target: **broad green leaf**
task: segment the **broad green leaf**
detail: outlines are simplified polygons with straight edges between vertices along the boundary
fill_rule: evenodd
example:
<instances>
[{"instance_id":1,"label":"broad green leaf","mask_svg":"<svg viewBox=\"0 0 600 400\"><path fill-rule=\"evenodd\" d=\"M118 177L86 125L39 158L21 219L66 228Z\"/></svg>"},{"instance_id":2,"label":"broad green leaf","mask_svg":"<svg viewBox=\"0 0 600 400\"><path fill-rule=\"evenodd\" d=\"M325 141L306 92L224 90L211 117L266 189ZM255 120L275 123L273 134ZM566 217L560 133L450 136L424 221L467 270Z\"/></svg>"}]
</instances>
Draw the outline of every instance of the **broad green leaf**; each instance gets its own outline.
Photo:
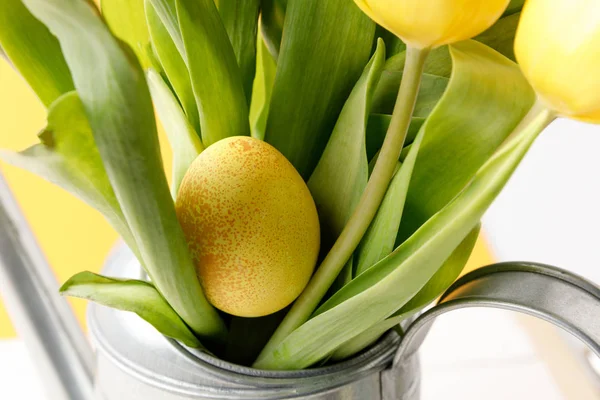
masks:
<instances>
[{"instance_id":1,"label":"broad green leaf","mask_svg":"<svg viewBox=\"0 0 600 400\"><path fill-rule=\"evenodd\" d=\"M276 64L262 40L262 35L258 34L257 64L255 80L253 85L252 98L250 109L250 120L252 136L259 139L263 140L264 138L275 76L276 68Z\"/></svg>"},{"instance_id":2,"label":"broad green leaf","mask_svg":"<svg viewBox=\"0 0 600 400\"><path fill-rule=\"evenodd\" d=\"M93 133L96 144L115 194L135 239L145 267L156 287L182 319L201 337L218 339L224 335L225 327L215 309L208 303L201 289L185 238L177 219L162 164L153 109L144 74L137 60L126 46L111 34L92 3L78 0L25 0L25 4L34 15L46 25L59 40Z\"/></svg>"},{"instance_id":3,"label":"broad green leaf","mask_svg":"<svg viewBox=\"0 0 600 400\"><path fill-rule=\"evenodd\" d=\"M39 136L41 142L18 153L0 149L0 159L8 163L36 174L70 192L100 212L123 238L134 253L138 254L136 242L129 228L110 183L93 138L92 132L77 93L71 92L58 98L49 108L46 127Z\"/></svg>"},{"instance_id":4,"label":"broad green leaf","mask_svg":"<svg viewBox=\"0 0 600 400\"><path fill-rule=\"evenodd\" d=\"M368 163L366 151L366 128L373 91L379 79L385 59L385 48L381 40L377 50L365 69L345 104L317 166L308 181L308 185L318 210L321 228L322 246L328 247L335 241L343 229L359 201L368 181Z\"/></svg>"},{"instance_id":5,"label":"broad green leaf","mask_svg":"<svg viewBox=\"0 0 600 400\"><path fill-rule=\"evenodd\" d=\"M173 166L172 171L173 175L171 191L173 197L175 198L178 192L180 184L190 165L203 150L202 144L197 134L187 119L177 100L158 73L151 69L147 73L148 82L152 98L158 115L166 133L173 152Z\"/></svg>"},{"instance_id":6,"label":"broad green leaf","mask_svg":"<svg viewBox=\"0 0 600 400\"><path fill-rule=\"evenodd\" d=\"M464 268L471 254L480 231L480 225L477 225L467 236L440 268L420 291L407 303L390 317L383 321L376 324L367 330L353 338L335 350L332 359L337 360L341 360L349 357L363 350L374 343L377 340L386 332L399 324L407 318L422 309L443 294L446 289L456 280Z\"/></svg>"},{"instance_id":7,"label":"broad green leaf","mask_svg":"<svg viewBox=\"0 0 600 400\"><path fill-rule=\"evenodd\" d=\"M433 109L446 89L448 82L448 78L446 77L424 73L423 76L413 114L413 117L427 117ZM377 87L374 97L372 112L379 114L392 114L395 103L402 74L402 72L384 70L380 83Z\"/></svg>"},{"instance_id":8,"label":"broad green leaf","mask_svg":"<svg viewBox=\"0 0 600 400\"><path fill-rule=\"evenodd\" d=\"M515 13L500 19L496 24L489 29L478 36L477 36L476 40L496 50L511 60L515 60L514 47L514 42L516 31L520 17L520 12L516 11Z\"/></svg>"},{"instance_id":9,"label":"broad green leaf","mask_svg":"<svg viewBox=\"0 0 600 400\"><path fill-rule=\"evenodd\" d=\"M454 64L454 71L447 90L438 104L421 129L424 135L411 179L401 226L415 217L408 208L411 195L417 205L437 201L436 196L448 195L444 202L438 202L439 208L431 213L423 222L427 221L448 204L469 184L479 169L493 154L531 107L533 103L532 91L516 64L489 48L475 41L466 41L451 47ZM336 294L338 302L348 298L352 293ZM462 169L474 169L467 178L461 177ZM434 173L424 174L427 168L435 168ZM416 181L420 183L418 190L414 189ZM451 195L440 191L454 191ZM325 311L322 306L317 313ZM475 165L474 160L481 163ZM530 97L528 101L522 99Z\"/></svg>"},{"instance_id":10,"label":"broad green leaf","mask_svg":"<svg viewBox=\"0 0 600 400\"><path fill-rule=\"evenodd\" d=\"M462 94L455 95L457 101L444 107L444 112L436 114L426 123L429 130L424 139L411 182L406 203L405 217L402 221L398 237L397 244L408 238L418 227L452 200L473 177L476 172L506 138L531 107L535 99L534 93L515 64L487 47L475 41L453 46L452 53L455 64L462 68L461 74L454 73L451 78L464 87Z\"/></svg>"},{"instance_id":11,"label":"broad green leaf","mask_svg":"<svg viewBox=\"0 0 600 400\"><path fill-rule=\"evenodd\" d=\"M285 155L305 179L309 177L319 160L342 108L347 98L368 60L374 33L375 25L351 0L290 0L287 7L283 40L279 56L265 139Z\"/></svg>"},{"instance_id":12,"label":"broad green leaf","mask_svg":"<svg viewBox=\"0 0 600 400\"><path fill-rule=\"evenodd\" d=\"M414 117L426 117L441 97L447 84L447 79L452 71L452 62L447 45L431 51L425 66L425 72L415 108ZM401 52L387 61L382 77L375 93L373 103L373 113L391 114L394 106L397 92L401 81L405 58L405 50ZM516 14L512 14L502 18L489 29L474 39L496 50L510 59L514 60L513 42L520 15L517 9Z\"/></svg>"},{"instance_id":13,"label":"broad green leaf","mask_svg":"<svg viewBox=\"0 0 600 400\"><path fill-rule=\"evenodd\" d=\"M408 155L391 180L383 200L372 222L356 250L355 254L356 266L356 275L359 275L388 255L394 248L396 236L399 228L403 213L405 201L414 167L423 137L424 130L421 130L410 149Z\"/></svg>"},{"instance_id":14,"label":"broad green leaf","mask_svg":"<svg viewBox=\"0 0 600 400\"><path fill-rule=\"evenodd\" d=\"M520 12L523 7L525 0L511 0L505 11L504 16L511 15L515 13Z\"/></svg>"},{"instance_id":15,"label":"broad green leaf","mask_svg":"<svg viewBox=\"0 0 600 400\"><path fill-rule=\"evenodd\" d=\"M377 25L375 35L375 40L373 44L374 49L379 38L383 39L386 46L386 53L387 59L401 52L406 50L406 44L395 35L386 29L379 25Z\"/></svg>"},{"instance_id":16,"label":"broad green leaf","mask_svg":"<svg viewBox=\"0 0 600 400\"><path fill-rule=\"evenodd\" d=\"M201 132L203 144L207 147L221 139L232 136L245 136L250 135L248 115L248 106L243 89L242 79L233 50L226 31L213 0L176 0L178 21L186 53L186 61L190 73L192 85L199 111Z\"/></svg>"},{"instance_id":17,"label":"broad green leaf","mask_svg":"<svg viewBox=\"0 0 600 400\"><path fill-rule=\"evenodd\" d=\"M179 25L176 6L176 0L149 0L159 17L181 56L185 59L187 58L186 51Z\"/></svg>"},{"instance_id":18,"label":"broad green leaf","mask_svg":"<svg viewBox=\"0 0 600 400\"><path fill-rule=\"evenodd\" d=\"M151 65L146 50L150 40L144 9L144 0L129 0L125 1L119 0L100 0L102 15L113 34L128 44L134 51L144 69Z\"/></svg>"},{"instance_id":19,"label":"broad green leaf","mask_svg":"<svg viewBox=\"0 0 600 400\"><path fill-rule=\"evenodd\" d=\"M368 121L366 142L367 154L368 159L372 160L381 147L385 138L391 119L391 115L381 114L371 114ZM409 145L413 142L421 127L425 123L425 118L421 117L413 117L410 124L405 141L405 146Z\"/></svg>"},{"instance_id":20,"label":"broad green leaf","mask_svg":"<svg viewBox=\"0 0 600 400\"><path fill-rule=\"evenodd\" d=\"M354 271L354 256L352 255L350 259L345 264L333 283L330 287L325 297L326 299L332 295L348 283L353 279Z\"/></svg>"},{"instance_id":21,"label":"broad green leaf","mask_svg":"<svg viewBox=\"0 0 600 400\"><path fill-rule=\"evenodd\" d=\"M62 295L86 299L112 308L135 313L150 324L165 336L178 340L188 346L196 348L202 345L169 304L165 300L151 283L139 280L110 278L90 272L81 272L70 278L59 290Z\"/></svg>"},{"instance_id":22,"label":"broad green leaf","mask_svg":"<svg viewBox=\"0 0 600 400\"><path fill-rule=\"evenodd\" d=\"M278 59L283 32L283 28L285 19L288 0L261 0L261 13L260 24L265 44L274 59Z\"/></svg>"},{"instance_id":23,"label":"broad green leaf","mask_svg":"<svg viewBox=\"0 0 600 400\"><path fill-rule=\"evenodd\" d=\"M218 5L219 11L232 45L238 64L241 73L244 90L248 104L250 104L256 65L257 39L259 12L261 0L219 0Z\"/></svg>"},{"instance_id":24,"label":"broad green leaf","mask_svg":"<svg viewBox=\"0 0 600 400\"><path fill-rule=\"evenodd\" d=\"M63 56L58 41L42 23L35 18L23 4L21 0L3 0L0 12L0 46L8 57L14 66L28 83L43 104L48 107L59 97L63 94L74 90L72 78Z\"/></svg>"},{"instance_id":25,"label":"broad green leaf","mask_svg":"<svg viewBox=\"0 0 600 400\"><path fill-rule=\"evenodd\" d=\"M508 180L541 129L548 121L547 115L541 115L529 129L513 137L511 141L487 160L458 196L425 222L411 237L384 259L358 276L324 303L307 322L293 332L274 350L266 354L255 363L255 367L270 369L299 369L307 367L324 358L341 345L394 314L422 289L474 227ZM453 134L457 128L472 135L481 135L481 124L493 130L502 130L505 137L515 126L505 122L523 114L514 95L530 90L515 64L483 45L473 41L453 45L454 70L446 92L422 128L424 136L411 182L412 187L427 140L438 131L448 131ZM437 156L448 154L444 159L445 164L454 159L462 161L460 154L438 150ZM409 215L405 209L403 221ZM478 103L485 111L478 109Z\"/></svg>"},{"instance_id":26,"label":"broad green leaf","mask_svg":"<svg viewBox=\"0 0 600 400\"><path fill-rule=\"evenodd\" d=\"M153 48L160 63L161 67L168 79L192 127L199 133L200 131L200 123L197 104L195 98L188 69L186 64L169 33L152 4L151 0L146 0L146 5L145 10Z\"/></svg>"}]
</instances>

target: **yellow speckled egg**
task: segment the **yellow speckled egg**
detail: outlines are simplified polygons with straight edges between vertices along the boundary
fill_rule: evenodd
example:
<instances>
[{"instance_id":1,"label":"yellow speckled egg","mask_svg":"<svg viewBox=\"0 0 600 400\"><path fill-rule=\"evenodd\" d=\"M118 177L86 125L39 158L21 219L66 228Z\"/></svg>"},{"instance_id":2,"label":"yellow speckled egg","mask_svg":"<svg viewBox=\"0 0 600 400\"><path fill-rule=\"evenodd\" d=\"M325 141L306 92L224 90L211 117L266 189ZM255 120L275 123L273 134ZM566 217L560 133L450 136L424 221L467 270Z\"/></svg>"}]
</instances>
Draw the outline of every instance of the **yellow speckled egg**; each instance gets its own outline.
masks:
<instances>
[{"instance_id":1,"label":"yellow speckled egg","mask_svg":"<svg viewBox=\"0 0 600 400\"><path fill-rule=\"evenodd\" d=\"M231 137L213 144L198 156L184 176L176 200L177 216L185 234L206 296L215 307L230 314L245 317L256 317L271 314L286 307L301 293L312 274L318 256L320 241L319 220L314 202L303 179L288 160L277 149L262 141L248 137Z\"/></svg>"}]
</instances>

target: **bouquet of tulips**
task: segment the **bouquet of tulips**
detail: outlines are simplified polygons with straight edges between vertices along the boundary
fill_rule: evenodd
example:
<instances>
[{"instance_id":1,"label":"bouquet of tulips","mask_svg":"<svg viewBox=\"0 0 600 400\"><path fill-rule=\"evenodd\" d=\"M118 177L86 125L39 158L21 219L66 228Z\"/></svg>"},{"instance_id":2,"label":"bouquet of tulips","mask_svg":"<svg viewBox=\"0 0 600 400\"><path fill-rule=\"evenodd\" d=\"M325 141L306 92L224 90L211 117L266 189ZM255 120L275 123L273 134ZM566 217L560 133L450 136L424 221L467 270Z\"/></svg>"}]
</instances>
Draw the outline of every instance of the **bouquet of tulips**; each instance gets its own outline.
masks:
<instances>
[{"instance_id":1,"label":"bouquet of tulips","mask_svg":"<svg viewBox=\"0 0 600 400\"><path fill-rule=\"evenodd\" d=\"M39 133L40 143L19 153L1 151L0 158L42 176L78 196L104 215L119 233L148 275L148 280L118 279L82 271L63 284L62 293L136 313L166 336L226 359L263 369L301 369L350 357L376 342L380 336L430 304L458 277L472 251L482 217L542 130L558 116L600 123L600 2L590 0L492 0L102 0L101 10L87 0L5 0L0 7L0 46L48 110L47 127ZM155 111L166 132L174 155L169 188L159 150Z\"/></svg>"}]
</instances>

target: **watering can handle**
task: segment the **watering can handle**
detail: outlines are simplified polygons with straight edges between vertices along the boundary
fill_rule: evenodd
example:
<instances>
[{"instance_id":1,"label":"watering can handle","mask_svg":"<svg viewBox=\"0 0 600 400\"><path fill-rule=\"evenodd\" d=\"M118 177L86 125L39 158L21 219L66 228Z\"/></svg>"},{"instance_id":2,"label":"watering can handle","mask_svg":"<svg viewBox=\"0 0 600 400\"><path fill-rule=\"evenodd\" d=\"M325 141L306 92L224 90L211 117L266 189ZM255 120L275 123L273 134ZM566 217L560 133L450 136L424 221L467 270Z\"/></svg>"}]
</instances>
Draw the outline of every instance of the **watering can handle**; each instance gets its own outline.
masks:
<instances>
[{"instance_id":1,"label":"watering can handle","mask_svg":"<svg viewBox=\"0 0 600 400\"><path fill-rule=\"evenodd\" d=\"M393 367L386 372L392 374L404 365L416 352L423 342L432 324L437 317L453 310L471 307L487 307L511 310L531 315L547 321L569 332L586 344L596 355L600 356L600 288L582 277L561 269L543 264L520 262L509 262L496 264L475 270L461 278L450 287L441 298L437 305L416 319L407 329L394 358ZM393 393L394 387L389 387L385 390Z\"/></svg>"},{"instance_id":2,"label":"watering can handle","mask_svg":"<svg viewBox=\"0 0 600 400\"><path fill-rule=\"evenodd\" d=\"M93 398L93 379L94 357L90 347L66 300L58 295L58 284L13 196L0 172L0 293L19 335L24 339L45 386L46 391L52 399L69 400L87 400Z\"/></svg>"}]
</instances>

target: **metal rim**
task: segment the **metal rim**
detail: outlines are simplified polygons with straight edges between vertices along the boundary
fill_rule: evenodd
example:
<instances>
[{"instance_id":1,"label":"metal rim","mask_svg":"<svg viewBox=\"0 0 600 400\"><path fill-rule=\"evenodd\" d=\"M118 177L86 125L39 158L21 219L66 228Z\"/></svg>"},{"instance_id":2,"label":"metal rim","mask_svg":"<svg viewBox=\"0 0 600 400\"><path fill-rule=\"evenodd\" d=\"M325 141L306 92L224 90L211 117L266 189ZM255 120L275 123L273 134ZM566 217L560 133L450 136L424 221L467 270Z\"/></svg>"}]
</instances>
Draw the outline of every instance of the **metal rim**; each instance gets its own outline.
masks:
<instances>
[{"instance_id":1,"label":"metal rim","mask_svg":"<svg viewBox=\"0 0 600 400\"><path fill-rule=\"evenodd\" d=\"M600 348L598 327L584 320L571 320L565 306L548 303L543 298L526 299L502 289L498 294L488 289L477 288L477 284L487 279L490 286L493 278L495 287L502 288L502 280L510 273L523 274L522 279L533 287L541 288L558 287L567 292L581 305L591 302L597 305L600 301L600 287L576 274L548 265L524 262L506 262L492 265L475 270L456 281L441 297L438 304L416 320L407 331L394 358L394 365L401 363L404 358L409 357L419 348L432 324L438 316L458 309L484 307L509 310L533 316L546 321L568 332L588 346L590 350L600 356ZM591 315L589 320L595 319ZM471 285L475 285L475 290Z\"/></svg>"},{"instance_id":2,"label":"metal rim","mask_svg":"<svg viewBox=\"0 0 600 400\"><path fill-rule=\"evenodd\" d=\"M242 381L256 382L256 378L262 378L266 382L272 382L278 387L286 382L295 383L303 379L330 377L343 373L356 370L371 370L378 364L382 364L382 370L386 364L378 361L387 359L390 353L394 352L401 340L395 331L391 331L386 334L375 344L349 359L332 365L301 370L264 370L243 366L225 361L200 350L190 348L172 339L167 340L185 357L197 363L206 364L217 369L217 371L228 376L232 373L242 376Z\"/></svg>"}]
</instances>

